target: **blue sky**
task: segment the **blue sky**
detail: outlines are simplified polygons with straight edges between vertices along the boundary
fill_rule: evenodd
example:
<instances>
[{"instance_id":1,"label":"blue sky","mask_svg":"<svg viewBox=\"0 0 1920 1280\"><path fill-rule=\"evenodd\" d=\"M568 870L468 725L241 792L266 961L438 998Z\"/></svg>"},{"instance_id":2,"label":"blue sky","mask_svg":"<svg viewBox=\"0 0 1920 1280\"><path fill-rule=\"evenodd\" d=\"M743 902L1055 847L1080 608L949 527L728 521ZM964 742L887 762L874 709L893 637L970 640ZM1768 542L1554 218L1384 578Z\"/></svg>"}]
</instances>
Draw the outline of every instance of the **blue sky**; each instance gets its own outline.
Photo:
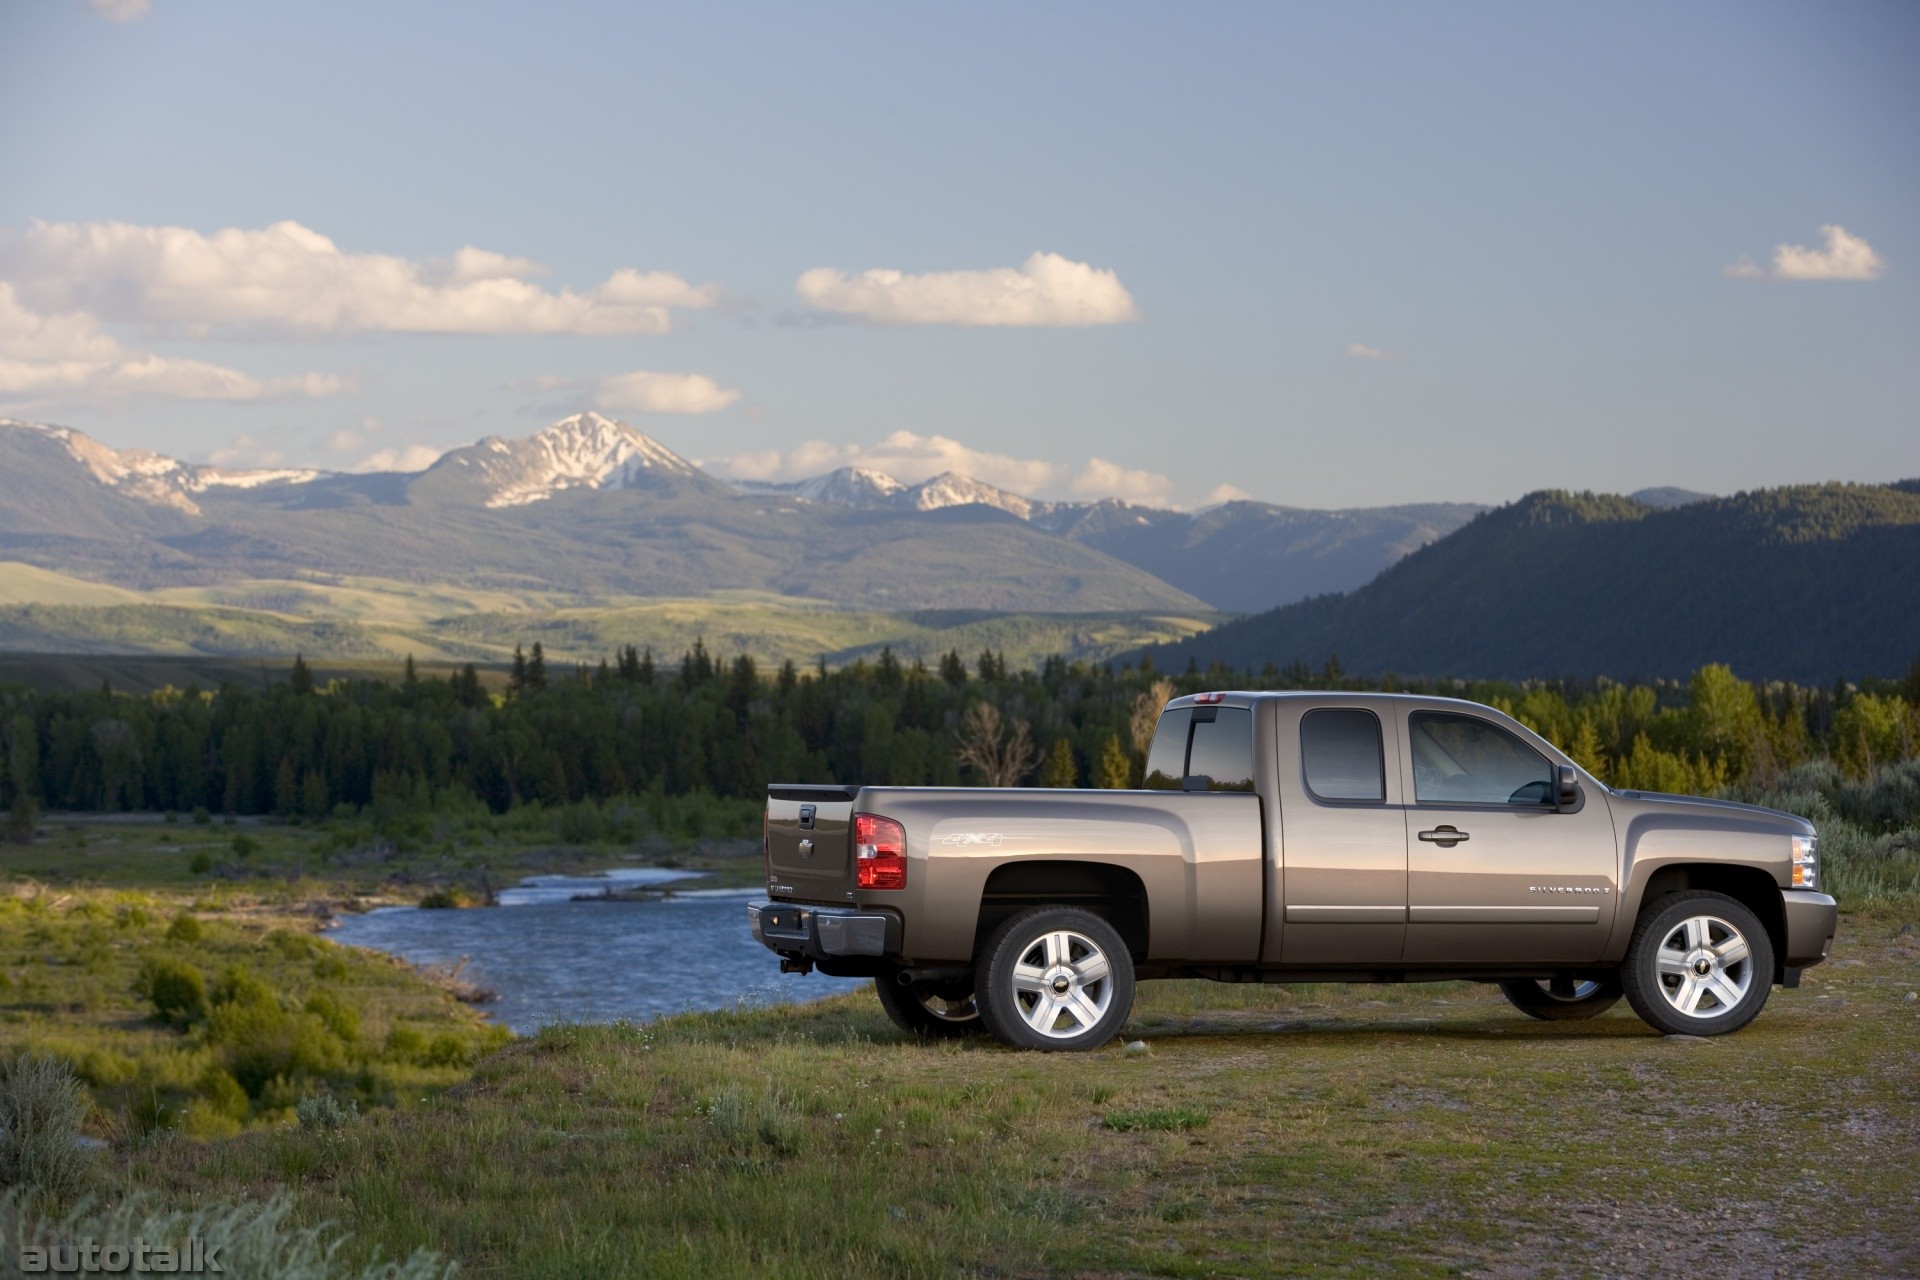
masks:
<instances>
[{"instance_id":1,"label":"blue sky","mask_svg":"<svg viewBox=\"0 0 1920 1280\"><path fill-rule=\"evenodd\" d=\"M0 7L0 304L0 413L78 426L112 444L229 461L351 467L530 429L596 403L716 470L776 477L859 461L914 475L949 464L1018 489L1196 504L1228 491L1305 507L1511 498L1533 488L1744 487L1828 478L1882 480L1920 474L1920 10L1911 5L819 6L408 5L78 1ZM498 283L506 310L475 302Z\"/></svg>"}]
</instances>

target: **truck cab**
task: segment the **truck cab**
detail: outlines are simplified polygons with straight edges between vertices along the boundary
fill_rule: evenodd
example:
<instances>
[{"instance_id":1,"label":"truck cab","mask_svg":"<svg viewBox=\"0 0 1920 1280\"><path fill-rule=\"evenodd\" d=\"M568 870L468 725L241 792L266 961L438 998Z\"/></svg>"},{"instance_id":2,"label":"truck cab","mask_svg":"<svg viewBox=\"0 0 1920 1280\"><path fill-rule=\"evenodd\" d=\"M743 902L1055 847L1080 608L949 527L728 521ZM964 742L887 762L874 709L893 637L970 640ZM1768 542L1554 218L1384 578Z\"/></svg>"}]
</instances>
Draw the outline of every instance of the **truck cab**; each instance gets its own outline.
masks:
<instances>
[{"instance_id":1,"label":"truck cab","mask_svg":"<svg viewBox=\"0 0 1920 1280\"><path fill-rule=\"evenodd\" d=\"M1596 1016L1623 996L1660 1031L1721 1035L1756 1017L1773 984L1797 985L1800 970L1825 958L1837 920L1833 900L1818 891L1817 835L1805 819L1748 805L1608 789L1544 739L1496 709L1455 699L1393 694L1210 692L1174 699L1164 709L1145 764L1145 787L1136 791L775 785L768 790L765 849L769 898L748 908L754 934L792 969L874 977L890 1016L921 1035L987 1031L1024 1048L1088 1048L1118 1031L1138 980L1191 976L1227 981L1495 981L1522 1012L1553 1019Z\"/></svg>"}]
</instances>

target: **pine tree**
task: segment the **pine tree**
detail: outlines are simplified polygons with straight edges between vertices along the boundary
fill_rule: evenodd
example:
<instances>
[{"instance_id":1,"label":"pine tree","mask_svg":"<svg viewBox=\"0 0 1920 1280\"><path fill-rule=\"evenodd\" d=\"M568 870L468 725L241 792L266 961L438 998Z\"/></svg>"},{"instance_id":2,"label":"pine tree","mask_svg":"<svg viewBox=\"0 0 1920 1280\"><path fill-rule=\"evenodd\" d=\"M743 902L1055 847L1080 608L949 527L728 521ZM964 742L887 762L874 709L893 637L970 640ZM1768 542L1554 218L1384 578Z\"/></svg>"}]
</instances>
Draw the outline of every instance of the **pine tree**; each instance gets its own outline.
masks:
<instances>
[{"instance_id":1,"label":"pine tree","mask_svg":"<svg viewBox=\"0 0 1920 1280\"><path fill-rule=\"evenodd\" d=\"M964 661L956 650L951 650L940 659L939 672L942 679L955 688L964 687L968 678L968 672Z\"/></svg>"},{"instance_id":2,"label":"pine tree","mask_svg":"<svg viewBox=\"0 0 1920 1280\"><path fill-rule=\"evenodd\" d=\"M884 646L877 662L876 677L879 686L884 689L897 689L904 683L904 675L900 664L889 646Z\"/></svg>"},{"instance_id":3,"label":"pine tree","mask_svg":"<svg viewBox=\"0 0 1920 1280\"><path fill-rule=\"evenodd\" d=\"M412 653L407 653L405 661L403 679L403 686L410 691L415 689L419 683L414 659Z\"/></svg>"},{"instance_id":4,"label":"pine tree","mask_svg":"<svg viewBox=\"0 0 1920 1280\"><path fill-rule=\"evenodd\" d=\"M542 644L536 640L533 645L526 664L525 680L528 688L538 691L547 687L547 673Z\"/></svg>"},{"instance_id":5,"label":"pine tree","mask_svg":"<svg viewBox=\"0 0 1920 1280\"><path fill-rule=\"evenodd\" d=\"M1131 779L1132 761L1117 735L1109 735L1102 744L1097 763L1097 785L1106 789L1128 789Z\"/></svg>"},{"instance_id":6,"label":"pine tree","mask_svg":"<svg viewBox=\"0 0 1920 1280\"><path fill-rule=\"evenodd\" d=\"M656 670L650 646L645 651L639 662L637 669L639 682L645 686L652 686L655 680Z\"/></svg>"},{"instance_id":7,"label":"pine tree","mask_svg":"<svg viewBox=\"0 0 1920 1280\"><path fill-rule=\"evenodd\" d=\"M291 689L297 695L310 695L316 690L313 677L301 654L297 654L291 671L290 680Z\"/></svg>"},{"instance_id":8,"label":"pine tree","mask_svg":"<svg viewBox=\"0 0 1920 1280\"><path fill-rule=\"evenodd\" d=\"M1078 786L1078 771L1072 749L1066 738L1059 738L1054 741L1041 768L1040 785L1047 788L1073 788Z\"/></svg>"},{"instance_id":9,"label":"pine tree","mask_svg":"<svg viewBox=\"0 0 1920 1280\"><path fill-rule=\"evenodd\" d=\"M517 695L525 691L527 684L528 666L526 657L521 646L516 644L509 680L509 689L511 693Z\"/></svg>"},{"instance_id":10,"label":"pine tree","mask_svg":"<svg viewBox=\"0 0 1920 1280\"><path fill-rule=\"evenodd\" d=\"M783 694L789 694L797 687L798 679L796 666L790 658L782 662L778 675L778 689Z\"/></svg>"}]
</instances>

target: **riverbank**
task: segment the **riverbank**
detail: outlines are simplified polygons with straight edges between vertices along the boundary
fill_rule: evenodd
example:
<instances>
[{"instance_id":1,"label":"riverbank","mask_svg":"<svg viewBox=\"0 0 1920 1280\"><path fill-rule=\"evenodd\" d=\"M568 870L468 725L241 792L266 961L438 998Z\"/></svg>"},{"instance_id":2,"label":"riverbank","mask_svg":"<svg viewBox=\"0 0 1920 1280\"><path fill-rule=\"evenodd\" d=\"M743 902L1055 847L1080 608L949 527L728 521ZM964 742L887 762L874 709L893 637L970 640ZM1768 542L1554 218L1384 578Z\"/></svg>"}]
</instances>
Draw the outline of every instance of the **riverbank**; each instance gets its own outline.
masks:
<instances>
[{"instance_id":1,"label":"riverbank","mask_svg":"<svg viewBox=\"0 0 1920 1280\"><path fill-rule=\"evenodd\" d=\"M388 1257L431 1246L475 1276L639 1276L1262 1275L1317 1271L1407 1274L1889 1276L1919 1272L1920 1108L1911 1087L1920 1063L1920 938L1885 911L1847 915L1834 956L1739 1035L1711 1041L1656 1037L1622 1006L1590 1024L1530 1022L1482 986L1248 987L1145 983L1129 1034L1148 1048L1041 1057L977 1042L916 1044L895 1033L867 992L808 1006L682 1016L646 1026L555 1027L486 1057L468 1082L410 1111L373 1114L326 1132L280 1127L217 1143L170 1141L120 1158L120 1178L174 1196L227 1198L289 1192L303 1221L333 1220Z\"/></svg>"}]
</instances>

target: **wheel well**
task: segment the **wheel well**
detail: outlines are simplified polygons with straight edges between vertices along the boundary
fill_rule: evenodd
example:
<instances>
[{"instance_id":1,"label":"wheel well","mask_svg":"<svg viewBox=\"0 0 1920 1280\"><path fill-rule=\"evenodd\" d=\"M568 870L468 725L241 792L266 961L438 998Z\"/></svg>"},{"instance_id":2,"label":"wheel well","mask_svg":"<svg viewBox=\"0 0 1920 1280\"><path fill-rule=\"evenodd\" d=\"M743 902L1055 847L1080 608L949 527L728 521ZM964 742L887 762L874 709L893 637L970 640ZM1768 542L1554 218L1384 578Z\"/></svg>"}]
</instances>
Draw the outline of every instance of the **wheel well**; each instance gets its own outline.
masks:
<instances>
[{"instance_id":1,"label":"wheel well","mask_svg":"<svg viewBox=\"0 0 1920 1280\"><path fill-rule=\"evenodd\" d=\"M977 945L1005 920L1027 908L1042 905L1074 906L1094 912L1116 928L1136 963L1146 957L1149 934L1148 900L1143 884L1134 872L1112 864L1069 861L1019 861L997 868L989 877L983 889L975 938Z\"/></svg>"},{"instance_id":2,"label":"wheel well","mask_svg":"<svg viewBox=\"0 0 1920 1280\"><path fill-rule=\"evenodd\" d=\"M1706 863L1668 866L1658 869L1650 877L1641 900L1642 909L1666 894L1691 890L1702 890L1722 893L1739 901L1753 911L1767 931L1775 957L1774 983L1783 980L1787 941L1780 889L1771 875L1757 868L1735 865Z\"/></svg>"}]
</instances>

